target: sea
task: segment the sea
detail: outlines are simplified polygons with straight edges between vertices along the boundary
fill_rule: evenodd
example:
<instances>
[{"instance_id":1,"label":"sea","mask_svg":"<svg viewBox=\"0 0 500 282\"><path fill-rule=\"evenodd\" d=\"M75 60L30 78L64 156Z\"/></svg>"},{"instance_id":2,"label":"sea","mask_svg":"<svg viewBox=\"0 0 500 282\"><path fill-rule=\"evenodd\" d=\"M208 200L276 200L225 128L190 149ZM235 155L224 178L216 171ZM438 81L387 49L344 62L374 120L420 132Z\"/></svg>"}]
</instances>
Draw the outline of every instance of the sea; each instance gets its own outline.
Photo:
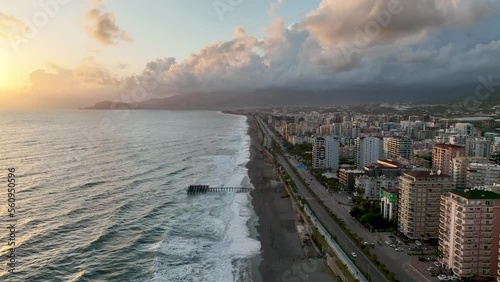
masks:
<instances>
[{"instance_id":1,"label":"sea","mask_svg":"<svg viewBox=\"0 0 500 282\"><path fill-rule=\"evenodd\" d=\"M241 186L251 187L245 166L250 158L248 128L245 116L226 114L214 111L141 111L46 110L26 112L0 112L0 261L0 281L218 281L254 281L253 261L259 254L260 244L251 228L256 222L249 193L212 193L194 196L187 195L186 188L193 184L227 187ZM11 168L15 169L15 211L12 217L8 213L7 176ZM12 235L8 228L12 221L15 225L15 258L14 273L8 273L8 256L11 252L8 242Z\"/></svg>"}]
</instances>

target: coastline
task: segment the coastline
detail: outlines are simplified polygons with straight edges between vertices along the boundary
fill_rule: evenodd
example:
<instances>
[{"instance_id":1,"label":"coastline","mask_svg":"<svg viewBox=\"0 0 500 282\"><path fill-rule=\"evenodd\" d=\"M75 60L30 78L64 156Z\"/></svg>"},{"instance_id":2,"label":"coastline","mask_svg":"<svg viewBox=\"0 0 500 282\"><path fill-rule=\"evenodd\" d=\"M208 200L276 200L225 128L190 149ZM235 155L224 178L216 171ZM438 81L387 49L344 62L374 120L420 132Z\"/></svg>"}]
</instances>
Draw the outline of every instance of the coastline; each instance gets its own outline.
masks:
<instances>
[{"instance_id":1,"label":"coastline","mask_svg":"<svg viewBox=\"0 0 500 282\"><path fill-rule=\"evenodd\" d=\"M248 131L250 138L250 159L246 166L248 170L248 176L255 189L250 193L252 206L257 218L256 222L247 222L255 227L256 235L261 244L260 257L259 255L250 260L253 281L291 281L288 279L314 279L318 281L331 281L332 277L325 270L325 264L308 258L305 254L294 221L294 213L290 197L282 197L287 194L283 185L275 185L279 180L273 170L272 161L264 154L260 153L261 146L257 121L252 115L247 115ZM300 273L301 268L304 273ZM248 227L252 230L252 226Z\"/></svg>"}]
</instances>

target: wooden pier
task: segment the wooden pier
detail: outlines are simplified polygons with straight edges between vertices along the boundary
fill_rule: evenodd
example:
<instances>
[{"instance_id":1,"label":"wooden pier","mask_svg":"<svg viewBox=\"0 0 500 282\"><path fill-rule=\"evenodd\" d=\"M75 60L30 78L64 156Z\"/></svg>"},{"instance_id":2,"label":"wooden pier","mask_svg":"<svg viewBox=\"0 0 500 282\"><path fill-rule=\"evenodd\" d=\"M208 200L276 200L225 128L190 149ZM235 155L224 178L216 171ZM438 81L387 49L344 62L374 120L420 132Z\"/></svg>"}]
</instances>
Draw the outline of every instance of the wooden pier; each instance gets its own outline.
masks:
<instances>
[{"instance_id":1,"label":"wooden pier","mask_svg":"<svg viewBox=\"0 0 500 282\"><path fill-rule=\"evenodd\" d=\"M201 194L211 192L235 192L240 193L245 192L249 192L253 190L253 188L241 187L211 187L208 185L190 185L187 190L188 195L189 194Z\"/></svg>"}]
</instances>

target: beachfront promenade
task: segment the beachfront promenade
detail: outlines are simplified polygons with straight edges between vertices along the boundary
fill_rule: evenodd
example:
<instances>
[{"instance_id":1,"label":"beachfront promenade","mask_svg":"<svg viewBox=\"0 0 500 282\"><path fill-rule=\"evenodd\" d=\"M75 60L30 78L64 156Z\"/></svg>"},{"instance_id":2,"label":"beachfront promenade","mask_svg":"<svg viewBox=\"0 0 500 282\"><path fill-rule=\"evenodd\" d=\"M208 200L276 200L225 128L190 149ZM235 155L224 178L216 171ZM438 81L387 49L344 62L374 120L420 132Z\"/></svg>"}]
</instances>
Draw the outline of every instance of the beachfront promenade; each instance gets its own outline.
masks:
<instances>
[{"instance_id":1,"label":"beachfront promenade","mask_svg":"<svg viewBox=\"0 0 500 282\"><path fill-rule=\"evenodd\" d=\"M338 258L346 265L350 273L361 282L369 282L361 273L354 263L350 259L349 257L333 239L329 233L314 215L310 209L308 205L304 205L304 210L314 224L318 229L321 234L325 239L328 244L332 249L335 253Z\"/></svg>"},{"instance_id":2,"label":"beachfront promenade","mask_svg":"<svg viewBox=\"0 0 500 282\"><path fill-rule=\"evenodd\" d=\"M319 221L323 223L324 228L332 238L335 237L340 245L342 245L344 250L356 252L357 256L356 260L358 266L366 273L368 273L370 277L370 281L388 281L385 277L358 247L340 228L327 211L323 204L317 200L307 187L301 181L288 161L284 156L277 154L277 159L282 166L295 183L298 191L299 195L307 200L310 208ZM257 116L257 119L266 136L266 145L271 146L273 138L279 145L281 143L265 124ZM349 270L353 272L357 270Z\"/></svg>"}]
</instances>

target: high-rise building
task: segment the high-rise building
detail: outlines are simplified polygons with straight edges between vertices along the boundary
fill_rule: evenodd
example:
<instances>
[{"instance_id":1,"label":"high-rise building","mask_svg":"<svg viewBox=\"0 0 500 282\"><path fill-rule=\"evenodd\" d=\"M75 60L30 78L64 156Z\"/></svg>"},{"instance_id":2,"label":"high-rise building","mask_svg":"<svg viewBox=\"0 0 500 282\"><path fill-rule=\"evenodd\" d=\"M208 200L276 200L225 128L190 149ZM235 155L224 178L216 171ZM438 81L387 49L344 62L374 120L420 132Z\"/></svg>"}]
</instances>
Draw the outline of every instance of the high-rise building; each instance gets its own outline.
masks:
<instances>
[{"instance_id":1,"label":"high-rise building","mask_svg":"<svg viewBox=\"0 0 500 282\"><path fill-rule=\"evenodd\" d=\"M491 163L491 162L488 158L474 157L459 157L457 158L453 158L452 161L453 165L452 166L452 175L455 186L460 187L466 187L467 185L467 171L469 164L474 163Z\"/></svg>"},{"instance_id":2,"label":"high-rise building","mask_svg":"<svg viewBox=\"0 0 500 282\"><path fill-rule=\"evenodd\" d=\"M396 159L401 157L410 160L413 156L413 140L408 137L404 137L397 136L393 137L387 137L383 139L384 154L386 158Z\"/></svg>"},{"instance_id":3,"label":"high-rise building","mask_svg":"<svg viewBox=\"0 0 500 282\"><path fill-rule=\"evenodd\" d=\"M439 217L440 199L441 195L447 191L451 191L454 187L452 179L449 175L430 171L412 171L404 173L402 177L401 175L398 214L398 230L411 239L426 238L431 239L438 238L439 226Z\"/></svg>"},{"instance_id":4,"label":"high-rise building","mask_svg":"<svg viewBox=\"0 0 500 282\"><path fill-rule=\"evenodd\" d=\"M328 137L315 137L313 141L312 155L313 163L313 168L334 169L339 169L339 141L337 137Z\"/></svg>"},{"instance_id":5,"label":"high-rise building","mask_svg":"<svg viewBox=\"0 0 500 282\"><path fill-rule=\"evenodd\" d=\"M341 136L342 134L342 124L340 123L334 123L332 126L332 134L336 136Z\"/></svg>"},{"instance_id":6,"label":"high-rise building","mask_svg":"<svg viewBox=\"0 0 500 282\"><path fill-rule=\"evenodd\" d=\"M452 159L458 157L465 156L465 147L449 144L436 144L433 148L433 170L437 171L440 170L443 174L452 175L453 164Z\"/></svg>"},{"instance_id":7,"label":"high-rise building","mask_svg":"<svg viewBox=\"0 0 500 282\"><path fill-rule=\"evenodd\" d=\"M324 136L327 135L331 135L331 126L329 125L322 125L321 127L320 125L319 131L320 129L320 134Z\"/></svg>"},{"instance_id":8,"label":"high-rise building","mask_svg":"<svg viewBox=\"0 0 500 282\"><path fill-rule=\"evenodd\" d=\"M470 123L456 123L455 126L455 128L459 134L470 136L473 136L474 134L474 125Z\"/></svg>"},{"instance_id":9,"label":"high-rise building","mask_svg":"<svg viewBox=\"0 0 500 282\"><path fill-rule=\"evenodd\" d=\"M359 170L360 169L369 164L374 163L378 160L383 158L383 143L381 139L377 137L359 137L355 139L355 164Z\"/></svg>"},{"instance_id":10,"label":"high-rise building","mask_svg":"<svg viewBox=\"0 0 500 282\"><path fill-rule=\"evenodd\" d=\"M341 136L344 137L352 138L352 126L353 128L352 122L348 121L345 121L345 118L344 121L342 124L342 132Z\"/></svg>"},{"instance_id":11,"label":"high-rise building","mask_svg":"<svg viewBox=\"0 0 500 282\"><path fill-rule=\"evenodd\" d=\"M500 226L500 194L489 191L470 189L462 191L454 191L442 196L441 198L439 234L439 248L443 255L439 260L446 269L450 269L461 279L468 279L475 275L490 277L497 275L498 271L499 244Z\"/></svg>"},{"instance_id":12,"label":"high-rise building","mask_svg":"<svg viewBox=\"0 0 500 282\"><path fill-rule=\"evenodd\" d=\"M455 145L459 146L463 146L465 147L467 139L471 137L467 136L468 135L462 135L458 134L456 135L450 135L449 138L449 143Z\"/></svg>"},{"instance_id":13,"label":"high-rise building","mask_svg":"<svg viewBox=\"0 0 500 282\"><path fill-rule=\"evenodd\" d=\"M491 155L493 146L493 141L489 140L485 138L467 138L466 142L465 143L465 148L466 156L481 157L488 157Z\"/></svg>"},{"instance_id":14,"label":"high-rise building","mask_svg":"<svg viewBox=\"0 0 500 282\"><path fill-rule=\"evenodd\" d=\"M500 181L500 165L488 163L471 163L468 165L467 172L466 181L467 187L473 188L474 187L486 186L490 186Z\"/></svg>"}]
</instances>

